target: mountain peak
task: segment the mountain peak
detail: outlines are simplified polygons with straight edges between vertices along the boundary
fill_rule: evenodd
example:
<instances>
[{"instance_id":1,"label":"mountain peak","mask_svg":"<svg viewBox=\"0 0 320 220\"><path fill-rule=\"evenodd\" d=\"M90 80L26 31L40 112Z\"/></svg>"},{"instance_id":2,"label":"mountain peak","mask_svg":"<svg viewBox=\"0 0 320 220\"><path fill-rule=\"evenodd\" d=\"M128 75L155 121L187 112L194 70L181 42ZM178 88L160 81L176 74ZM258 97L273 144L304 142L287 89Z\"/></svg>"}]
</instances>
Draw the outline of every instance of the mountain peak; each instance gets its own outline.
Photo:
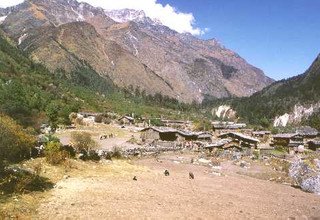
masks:
<instances>
[{"instance_id":1,"label":"mountain peak","mask_svg":"<svg viewBox=\"0 0 320 220\"><path fill-rule=\"evenodd\" d=\"M250 65L234 52L225 48L214 39L206 41L187 33L181 34L151 18L142 10L125 9L119 10L106 10L73 0L27 0L6 17L1 26L8 36L15 40L21 49L26 51L53 71L57 68L69 72L82 65L81 60L85 61L98 73L103 77L109 77L118 87L127 87L132 86L152 95L158 93L187 103L194 101L201 102L206 95L219 98L233 96L248 96L270 84L272 80L265 76L262 71ZM86 23L92 25L87 27Z\"/></svg>"},{"instance_id":2,"label":"mountain peak","mask_svg":"<svg viewBox=\"0 0 320 220\"><path fill-rule=\"evenodd\" d=\"M121 9L119 10L105 10L106 15L115 21L119 23L123 23L131 21L137 22L141 22L146 23L144 22L150 23L153 25L162 25L160 21L157 19L152 19L146 16L145 12L143 10L125 9Z\"/></svg>"}]
</instances>

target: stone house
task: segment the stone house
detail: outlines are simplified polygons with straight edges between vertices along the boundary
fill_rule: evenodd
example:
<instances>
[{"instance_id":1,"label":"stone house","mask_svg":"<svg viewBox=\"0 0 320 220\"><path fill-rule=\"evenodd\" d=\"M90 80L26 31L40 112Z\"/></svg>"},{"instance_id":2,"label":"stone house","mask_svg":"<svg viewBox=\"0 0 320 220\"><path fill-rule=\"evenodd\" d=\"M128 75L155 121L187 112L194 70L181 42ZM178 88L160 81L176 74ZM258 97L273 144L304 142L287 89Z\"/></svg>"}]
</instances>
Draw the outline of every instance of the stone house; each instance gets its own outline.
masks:
<instances>
[{"instance_id":1,"label":"stone house","mask_svg":"<svg viewBox=\"0 0 320 220\"><path fill-rule=\"evenodd\" d=\"M219 135L219 138L224 139L230 139L232 140L229 144L233 145L237 147L242 147L257 148L257 147L260 142L258 139L248 136L244 135L240 133L232 132L230 132L225 134Z\"/></svg>"},{"instance_id":2,"label":"stone house","mask_svg":"<svg viewBox=\"0 0 320 220\"><path fill-rule=\"evenodd\" d=\"M252 134L252 136L258 139L262 142L267 142L271 137L271 131L253 131Z\"/></svg>"}]
</instances>

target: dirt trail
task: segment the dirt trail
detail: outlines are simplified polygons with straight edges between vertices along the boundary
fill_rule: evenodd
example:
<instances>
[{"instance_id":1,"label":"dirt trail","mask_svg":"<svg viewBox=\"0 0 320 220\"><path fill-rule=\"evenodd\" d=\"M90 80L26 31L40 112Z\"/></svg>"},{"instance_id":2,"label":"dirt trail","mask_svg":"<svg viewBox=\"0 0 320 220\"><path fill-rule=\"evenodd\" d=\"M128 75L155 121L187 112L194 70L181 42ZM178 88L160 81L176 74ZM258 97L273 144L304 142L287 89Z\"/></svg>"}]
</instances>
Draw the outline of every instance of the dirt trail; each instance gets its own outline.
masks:
<instances>
[{"instance_id":1,"label":"dirt trail","mask_svg":"<svg viewBox=\"0 0 320 220\"><path fill-rule=\"evenodd\" d=\"M163 157L161 163L153 159L146 159L135 161L133 165L122 162L116 162L112 164L110 170L101 170L91 173L85 177L72 177L59 182L49 198L43 201L38 211L38 219L287 219L291 217L297 219L315 218L320 220L320 196L306 193L288 186L237 174L230 164L222 165L223 176L216 176L212 174L211 168L195 165L178 163ZM167 168L170 172L170 176L165 177L163 172ZM189 179L189 171L193 172L195 176L194 180ZM137 176L138 181L132 181L133 176Z\"/></svg>"}]
</instances>

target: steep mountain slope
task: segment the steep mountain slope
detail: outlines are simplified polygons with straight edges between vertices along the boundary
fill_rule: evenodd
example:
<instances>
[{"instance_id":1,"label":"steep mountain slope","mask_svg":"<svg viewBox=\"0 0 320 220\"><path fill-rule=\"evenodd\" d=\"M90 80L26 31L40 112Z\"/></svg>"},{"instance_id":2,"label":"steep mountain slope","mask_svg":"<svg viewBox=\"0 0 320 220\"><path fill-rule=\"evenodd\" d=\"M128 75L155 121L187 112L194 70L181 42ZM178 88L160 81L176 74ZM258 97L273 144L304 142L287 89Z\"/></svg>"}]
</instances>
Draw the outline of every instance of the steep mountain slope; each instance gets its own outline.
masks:
<instances>
[{"instance_id":1,"label":"steep mountain slope","mask_svg":"<svg viewBox=\"0 0 320 220\"><path fill-rule=\"evenodd\" d=\"M216 40L207 41L203 41L187 34L180 34L163 26L151 25L147 22L131 22L114 25L101 34L114 40L140 59L144 63L160 75L166 80L172 82L179 94L187 96L194 94L194 97L201 100L204 93L216 97L227 97L231 95L240 96L246 96L260 90L272 81L265 77L261 70L253 68L237 55L233 52L224 48ZM183 88L178 87L183 85Z\"/></svg>"},{"instance_id":2,"label":"steep mountain slope","mask_svg":"<svg viewBox=\"0 0 320 220\"><path fill-rule=\"evenodd\" d=\"M54 70L62 68L69 72L74 69L84 61L94 68L101 76L110 77L119 87L127 87L131 85L145 91L149 94L161 93L185 102L202 101L205 95L217 97L242 96L248 96L270 84L272 80L265 76L262 71L252 66L235 53L225 48L215 40L204 41L187 34L180 34L164 26L158 21L152 20L144 15L142 11L124 10L107 12L100 8L96 8L84 3L79 3L74 0L29 0L19 5L17 9L8 14L2 25L6 33L18 43L21 49L27 51L33 59L46 65L49 69Z\"/></svg>"},{"instance_id":3,"label":"steep mountain slope","mask_svg":"<svg viewBox=\"0 0 320 220\"><path fill-rule=\"evenodd\" d=\"M36 61L47 64L47 67L52 71L59 69L63 69L70 72L81 66L85 63L89 63L100 75L111 79L117 85L123 87L130 85L134 87L139 87L144 88L148 94L153 94L163 92L164 95L173 96L170 86L149 68L139 62L136 57L128 53L113 41L106 40L101 38L92 25L84 22L75 22L61 25L57 27L50 26L41 28L28 35L20 46ZM149 85L158 85L151 89Z\"/></svg>"},{"instance_id":4,"label":"steep mountain slope","mask_svg":"<svg viewBox=\"0 0 320 220\"><path fill-rule=\"evenodd\" d=\"M261 91L248 98L238 99L231 101L233 106L241 117L248 119L251 123L258 124L263 119L264 121L268 120L272 124L275 117L283 115L287 113L289 118L292 111L295 118L292 122L300 122L304 116L309 116L319 110L320 104L320 54L318 56L308 70L304 74L274 83Z\"/></svg>"},{"instance_id":5,"label":"steep mountain slope","mask_svg":"<svg viewBox=\"0 0 320 220\"><path fill-rule=\"evenodd\" d=\"M38 129L42 123L50 123L53 125L70 123L69 116L70 112L87 111L101 112L110 111L120 114L127 114L134 111L136 116L151 117L158 117L165 115L170 118L181 118L198 117L198 113L193 111L192 107L158 95L153 97L142 94L134 96L117 89L110 80L101 77L84 62L83 65L65 76L63 71L59 70L53 74L46 69L43 65L36 64L14 45L12 41L8 39L0 28L0 115L5 114L10 116L25 126L31 126ZM74 58L74 62L83 62Z\"/></svg>"}]
</instances>

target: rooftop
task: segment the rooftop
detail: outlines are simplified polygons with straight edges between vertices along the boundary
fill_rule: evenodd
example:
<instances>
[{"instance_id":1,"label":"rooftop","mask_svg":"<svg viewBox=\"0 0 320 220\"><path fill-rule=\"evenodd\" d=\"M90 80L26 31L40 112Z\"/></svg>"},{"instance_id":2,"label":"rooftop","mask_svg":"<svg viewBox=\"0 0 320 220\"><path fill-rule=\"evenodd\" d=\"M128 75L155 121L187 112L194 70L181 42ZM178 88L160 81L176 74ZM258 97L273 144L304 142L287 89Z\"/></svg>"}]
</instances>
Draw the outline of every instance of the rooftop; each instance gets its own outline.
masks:
<instances>
[{"instance_id":1,"label":"rooftop","mask_svg":"<svg viewBox=\"0 0 320 220\"><path fill-rule=\"evenodd\" d=\"M309 126L302 126L304 127L300 127L296 129L296 133L301 135L304 136L317 136L319 134L318 130Z\"/></svg>"},{"instance_id":2,"label":"rooftop","mask_svg":"<svg viewBox=\"0 0 320 220\"><path fill-rule=\"evenodd\" d=\"M260 135L271 134L271 131L255 131L251 133L254 135Z\"/></svg>"},{"instance_id":3,"label":"rooftop","mask_svg":"<svg viewBox=\"0 0 320 220\"><path fill-rule=\"evenodd\" d=\"M294 137L298 135L297 133L281 133L283 134L279 134L273 135L273 138L278 138L289 139Z\"/></svg>"},{"instance_id":4,"label":"rooftop","mask_svg":"<svg viewBox=\"0 0 320 220\"><path fill-rule=\"evenodd\" d=\"M230 132L230 133L223 134L219 136L219 138L230 137L232 137L244 140L246 141L259 143L260 141L257 139L243 134L234 132Z\"/></svg>"}]
</instances>

